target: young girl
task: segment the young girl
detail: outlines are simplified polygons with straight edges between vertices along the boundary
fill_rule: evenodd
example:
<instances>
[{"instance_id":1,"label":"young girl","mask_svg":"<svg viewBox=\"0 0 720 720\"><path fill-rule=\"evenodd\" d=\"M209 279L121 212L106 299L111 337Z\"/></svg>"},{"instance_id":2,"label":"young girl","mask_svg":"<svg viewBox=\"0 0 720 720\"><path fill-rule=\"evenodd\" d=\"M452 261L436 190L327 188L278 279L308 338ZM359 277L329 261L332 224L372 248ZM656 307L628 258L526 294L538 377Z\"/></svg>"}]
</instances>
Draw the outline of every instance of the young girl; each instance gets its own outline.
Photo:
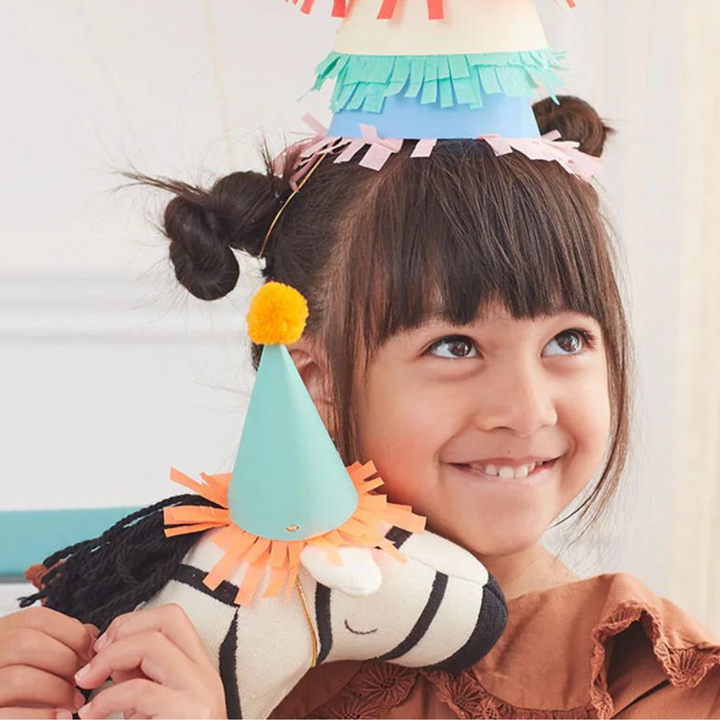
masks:
<instances>
[{"instance_id":1,"label":"young girl","mask_svg":"<svg viewBox=\"0 0 720 720\"><path fill-rule=\"evenodd\" d=\"M595 189L553 163L529 160L519 153L497 157L483 141L446 141L427 158L413 158L403 149L379 173L351 163L322 162L264 239L288 193L295 157L289 155L283 178L251 172L232 173L207 191L180 183L140 178L177 194L166 208L164 223L178 280L197 297L210 300L229 294L239 279L235 249L266 258L264 276L296 287L310 302L309 330L290 352L345 462L373 458L392 498L428 517L428 527L473 552L496 578L508 599L509 623L499 642L479 664L458 676L424 672L383 663L338 663L314 668L274 712L274 717L720 717L720 645L672 603L658 598L631 575L605 575L581 580L539 544L542 536L584 492L577 516L585 528L594 525L618 486L628 450L630 350L625 312L616 277L614 251ZM110 676L117 685L101 692L80 717L103 717L112 709L137 717L219 716L225 709L219 680L187 619L172 611L130 611L165 582L194 539L163 541L158 505L124 528L125 554L114 544L111 567L106 540L121 541L120 529L95 544L65 551L64 574L43 594L49 606L32 617L33 660L5 650L21 630L23 613L12 616L0 638L0 674L65 650L53 673L46 659L33 690L16 691L5 704L76 708L72 687L97 688ZM583 151L600 156L608 131L590 106L565 97L559 108L545 101L534 108L542 133L558 128L565 139L579 140ZM103 644L95 642L96 629L65 615L105 628L115 616ZM95 577L92 593L82 585ZM73 682L73 672L90 658Z\"/></svg>"}]
</instances>

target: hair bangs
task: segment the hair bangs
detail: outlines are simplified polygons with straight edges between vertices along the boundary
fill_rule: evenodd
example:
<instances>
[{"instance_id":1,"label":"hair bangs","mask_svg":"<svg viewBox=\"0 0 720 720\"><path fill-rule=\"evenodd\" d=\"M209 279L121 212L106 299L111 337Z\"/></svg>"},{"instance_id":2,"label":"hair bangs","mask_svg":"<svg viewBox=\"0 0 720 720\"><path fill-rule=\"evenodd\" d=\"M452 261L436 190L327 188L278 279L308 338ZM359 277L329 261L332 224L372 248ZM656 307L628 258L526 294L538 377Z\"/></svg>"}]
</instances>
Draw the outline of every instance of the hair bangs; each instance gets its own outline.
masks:
<instances>
[{"instance_id":1,"label":"hair bangs","mask_svg":"<svg viewBox=\"0 0 720 720\"><path fill-rule=\"evenodd\" d=\"M557 165L511 156L499 158L483 143L458 141L441 144L430 158L420 161L406 156L398 158L389 172L379 177L351 222L353 236L345 281L359 321L355 331L361 338L369 356L395 333L418 327L431 318L441 318L455 325L468 324L495 304L502 304L515 319L532 318L568 310L592 316L605 326L607 319L607 292L616 286L611 268L595 255L607 244L604 227L587 213L588 190L580 180L573 192L562 192L568 181L565 171Z\"/></svg>"}]
</instances>

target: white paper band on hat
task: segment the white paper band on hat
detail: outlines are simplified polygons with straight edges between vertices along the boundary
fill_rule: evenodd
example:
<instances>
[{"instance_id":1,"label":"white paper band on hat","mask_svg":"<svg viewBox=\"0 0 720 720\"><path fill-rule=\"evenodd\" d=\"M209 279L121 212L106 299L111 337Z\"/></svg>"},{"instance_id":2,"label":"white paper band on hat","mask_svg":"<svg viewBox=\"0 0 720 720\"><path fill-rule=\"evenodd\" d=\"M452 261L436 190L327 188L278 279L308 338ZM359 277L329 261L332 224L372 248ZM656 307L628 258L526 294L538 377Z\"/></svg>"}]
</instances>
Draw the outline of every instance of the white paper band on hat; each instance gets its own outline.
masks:
<instances>
[{"instance_id":1,"label":"white paper band on hat","mask_svg":"<svg viewBox=\"0 0 720 720\"><path fill-rule=\"evenodd\" d=\"M544 49L548 44L534 0L444 0L445 19L428 21L426 1L422 0L399 0L397 10L393 18L388 20L377 20L381 0L354 0L338 32L334 50L339 53L362 55L420 55L503 52Z\"/></svg>"}]
</instances>

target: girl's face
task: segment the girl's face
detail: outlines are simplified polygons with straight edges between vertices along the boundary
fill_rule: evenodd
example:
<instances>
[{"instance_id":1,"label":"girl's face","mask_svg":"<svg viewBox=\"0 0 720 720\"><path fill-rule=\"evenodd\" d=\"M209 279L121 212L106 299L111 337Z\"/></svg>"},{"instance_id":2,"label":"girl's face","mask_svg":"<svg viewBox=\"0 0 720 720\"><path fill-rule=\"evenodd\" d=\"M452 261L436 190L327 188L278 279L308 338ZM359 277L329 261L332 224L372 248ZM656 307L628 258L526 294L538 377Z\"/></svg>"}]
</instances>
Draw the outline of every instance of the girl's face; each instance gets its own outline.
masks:
<instances>
[{"instance_id":1,"label":"girl's face","mask_svg":"<svg viewBox=\"0 0 720 720\"><path fill-rule=\"evenodd\" d=\"M610 408L606 358L600 325L591 317L568 311L532 320L514 320L502 306L494 306L470 325L458 327L441 320L432 320L420 328L394 336L382 346L356 387L359 441L362 460L373 459L393 501L410 504L415 511L428 517L429 528L482 556L515 554L537 542L549 525L590 481L603 460L610 429Z\"/></svg>"}]
</instances>

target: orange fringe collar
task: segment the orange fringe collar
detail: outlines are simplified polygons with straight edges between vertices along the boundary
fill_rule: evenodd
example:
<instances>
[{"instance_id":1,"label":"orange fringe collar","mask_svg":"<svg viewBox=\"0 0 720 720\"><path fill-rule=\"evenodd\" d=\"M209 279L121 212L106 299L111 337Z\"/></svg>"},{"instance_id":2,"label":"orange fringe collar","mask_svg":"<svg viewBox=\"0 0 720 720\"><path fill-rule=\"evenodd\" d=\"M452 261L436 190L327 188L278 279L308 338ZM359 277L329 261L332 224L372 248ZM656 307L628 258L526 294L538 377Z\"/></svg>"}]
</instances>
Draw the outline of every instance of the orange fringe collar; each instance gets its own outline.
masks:
<instances>
[{"instance_id":1,"label":"orange fringe collar","mask_svg":"<svg viewBox=\"0 0 720 720\"><path fill-rule=\"evenodd\" d=\"M384 484L372 462L363 465L357 462L346 468L358 494L358 505L353 515L339 527L326 533L302 540L291 541L271 540L246 532L232 522L228 507L227 494L231 473L212 475L201 473L204 484L197 482L173 467L170 474L171 480L192 490L204 498L220 506L216 508L199 506L177 506L164 508L165 535L169 537L206 531L210 529L224 528L213 537L213 542L224 551L224 555L209 572L203 583L211 590L215 590L223 580L228 580L242 563L249 564L235 599L237 605L248 606L257 593L267 568L271 568L269 580L262 597L278 596L285 588L285 598L290 597L299 569L301 552L309 544L325 549L330 562L337 565L343 563L337 548L344 546L363 546L381 549L401 562L405 562L407 558L379 531L378 524L384 522L414 533L423 532L426 518L413 513L410 506L390 503L386 496L371 492Z\"/></svg>"}]
</instances>

